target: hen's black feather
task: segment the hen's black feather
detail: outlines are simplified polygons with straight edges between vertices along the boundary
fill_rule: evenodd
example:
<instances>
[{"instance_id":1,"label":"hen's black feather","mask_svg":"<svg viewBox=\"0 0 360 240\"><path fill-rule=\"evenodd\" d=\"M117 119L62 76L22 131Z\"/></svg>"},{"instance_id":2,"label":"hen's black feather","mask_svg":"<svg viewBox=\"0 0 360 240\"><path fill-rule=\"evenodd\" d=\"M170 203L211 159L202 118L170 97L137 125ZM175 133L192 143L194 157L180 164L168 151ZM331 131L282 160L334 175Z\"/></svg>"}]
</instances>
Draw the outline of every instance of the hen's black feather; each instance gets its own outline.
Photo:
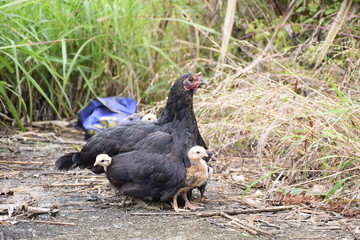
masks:
<instances>
[{"instance_id":1,"label":"hen's black feather","mask_svg":"<svg viewBox=\"0 0 360 240\"><path fill-rule=\"evenodd\" d=\"M162 200L163 201L169 199L178 191L185 176L185 170L184 159L180 151L173 151L174 148L181 148L186 146L178 146L177 140L170 134L162 132L155 132L150 134L136 145L138 150L119 154L113 157L112 163L107 170L107 176L110 182L119 192L129 196L142 197L146 196ZM148 144L153 138L154 140Z\"/></svg>"},{"instance_id":2,"label":"hen's black feather","mask_svg":"<svg viewBox=\"0 0 360 240\"><path fill-rule=\"evenodd\" d=\"M74 162L73 159L75 160L76 158L77 153L69 153L61 157L56 161L55 166L58 169L63 170L67 170L75 168L77 165L75 161Z\"/></svg>"},{"instance_id":3,"label":"hen's black feather","mask_svg":"<svg viewBox=\"0 0 360 240\"><path fill-rule=\"evenodd\" d=\"M181 183L184 178L186 169L191 164L187 158L187 152L192 146L199 145L207 148L206 145L199 132L195 116L193 110L193 90L189 90L194 84L195 80L199 80L199 85L194 87L194 89L198 88L201 84L203 75L190 73L182 76L175 82L170 91L166 105L160 115L159 119L155 122L151 122L137 121L119 125L91 137L79 153L67 154L57 160L55 165L57 169L64 170L69 170L78 167L82 169L86 168L91 170L96 173L100 173L105 172L103 168L98 166L94 167L95 160L98 154L106 153L113 158L112 163L108 168L107 173L108 178L113 185L121 192L127 195L139 197L144 197L148 196L164 200L168 199L174 195L180 187Z\"/></svg>"}]
</instances>

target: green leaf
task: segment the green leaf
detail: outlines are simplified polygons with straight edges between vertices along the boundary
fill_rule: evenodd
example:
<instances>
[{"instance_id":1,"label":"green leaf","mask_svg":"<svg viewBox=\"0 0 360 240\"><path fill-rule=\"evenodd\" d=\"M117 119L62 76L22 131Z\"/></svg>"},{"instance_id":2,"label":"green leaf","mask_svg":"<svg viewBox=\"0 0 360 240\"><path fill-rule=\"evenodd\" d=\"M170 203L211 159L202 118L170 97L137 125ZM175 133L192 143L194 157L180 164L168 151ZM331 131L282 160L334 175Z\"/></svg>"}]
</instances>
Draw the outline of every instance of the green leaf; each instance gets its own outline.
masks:
<instances>
[{"instance_id":1,"label":"green leaf","mask_svg":"<svg viewBox=\"0 0 360 240\"><path fill-rule=\"evenodd\" d=\"M290 135L292 136L288 136L281 138L281 140L285 140L294 138L298 138L301 139L305 137L304 135Z\"/></svg>"},{"instance_id":2,"label":"green leaf","mask_svg":"<svg viewBox=\"0 0 360 240\"><path fill-rule=\"evenodd\" d=\"M329 81L331 85L337 94L340 100L344 101L344 97L342 92L341 91L337 86L332 80L333 79L329 79Z\"/></svg>"},{"instance_id":3,"label":"green leaf","mask_svg":"<svg viewBox=\"0 0 360 240\"><path fill-rule=\"evenodd\" d=\"M281 168L280 168L275 170L274 170L270 172L265 175L262 176L249 185L244 191L241 197L242 199L252 187L267 177L274 173L278 172L285 169Z\"/></svg>"},{"instance_id":4,"label":"green leaf","mask_svg":"<svg viewBox=\"0 0 360 240\"><path fill-rule=\"evenodd\" d=\"M346 178L345 178L335 184L333 188L329 191L325 199L329 199L329 197L333 196L337 190L339 190L342 185L348 180L354 177L355 176L351 176Z\"/></svg>"},{"instance_id":5,"label":"green leaf","mask_svg":"<svg viewBox=\"0 0 360 240\"><path fill-rule=\"evenodd\" d=\"M287 193L291 195L298 195L302 194L302 193L307 191L306 189L292 188L286 188L284 191L285 194L287 194Z\"/></svg>"},{"instance_id":6,"label":"green leaf","mask_svg":"<svg viewBox=\"0 0 360 240\"><path fill-rule=\"evenodd\" d=\"M302 6L298 8L297 8L295 12L298 13L300 13L304 11L306 9L304 8L306 7Z\"/></svg>"},{"instance_id":7,"label":"green leaf","mask_svg":"<svg viewBox=\"0 0 360 240\"><path fill-rule=\"evenodd\" d=\"M312 13L316 13L318 10L319 5L313 2L310 2L308 5L308 10Z\"/></svg>"},{"instance_id":8,"label":"green leaf","mask_svg":"<svg viewBox=\"0 0 360 240\"><path fill-rule=\"evenodd\" d=\"M333 8L330 8L332 9L327 9L329 10L325 11L325 15L329 15L335 12L337 10Z\"/></svg>"}]
</instances>

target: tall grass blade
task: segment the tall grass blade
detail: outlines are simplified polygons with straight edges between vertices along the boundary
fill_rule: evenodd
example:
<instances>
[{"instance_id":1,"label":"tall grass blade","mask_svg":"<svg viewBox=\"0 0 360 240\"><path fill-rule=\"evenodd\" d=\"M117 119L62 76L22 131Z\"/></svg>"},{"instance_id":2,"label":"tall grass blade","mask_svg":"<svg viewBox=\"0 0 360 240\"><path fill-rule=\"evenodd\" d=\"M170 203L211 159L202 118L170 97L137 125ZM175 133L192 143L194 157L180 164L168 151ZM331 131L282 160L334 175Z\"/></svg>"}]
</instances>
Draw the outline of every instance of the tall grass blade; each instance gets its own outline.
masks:
<instances>
[{"instance_id":1,"label":"tall grass blade","mask_svg":"<svg viewBox=\"0 0 360 240\"><path fill-rule=\"evenodd\" d=\"M222 63L224 63L231 35L233 27L235 17L236 5L237 1L235 0L228 0L227 3L227 7L225 19L223 29L223 35L221 49L221 53L219 62Z\"/></svg>"},{"instance_id":2,"label":"tall grass blade","mask_svg":"<svg viewBox=\"0 0 360 240\"><path fill-rule=\"evenodd\" d=\"M31 2L33 1L25 0L17 0L19 1L14 1L7 4L5 4L1 6L0 5L0 10L6 8L4 9L9 8L15 5L19 5L25 3L23 2L27 2L27 4L32 4Z\"/></svg>"},{"instance_id":3,"label":"tall grass blade","mask_svg":"<svg viewBox=\"0 0 360 240\"><path fill-rule=\"evenodd\" d=\"M36 81L22 65L22 64L18 63L20 62L12 56L6 52L2 51L2 53L6 55L12 59L17 66L21 69L23 74L25 75L27 80L31 82L31 83L38 91L44 98L48 103L56 114L59 115L59 114L55 106L54 105L53 101L50 100L50 99L45 92Z\"/></svg>"},{"instance_id":4,"label":"tall grass blade","mask_svg":"<svg viewBox=\"0 0 360 240\"><path fill-rule=\"evenodd\" d=\"M11 101L11 100L7 94L5 89L4 87L6 86L6 82L2 81L0 81L0 94L5 101L6 104L10 112L15 120L17 124L21 130L22 131L26 131L25 127L24 126L21 122L20 119L20 117L16 109L16 108Z\"/></svg>"},{"instance_id":5,"label":"tall grass blade","mask_svg":"<svg viewBox=\"0 0 360 240\"><path fill-rule=\"evenodd\" d=\"M66 78L67 74L66 75L67 63L67 56L66 43L64 39L61 40L62 52L62 56L63 72L63 88L65 88L67 84L68 79Z\"/></svg>"},{"instance_id":6,"label":"tall grass blade","mask_svg":"<svg viewBox=\"0 0 360 240\"><path fill-rule=\"evenodd\" d=\"M315 69L318 68L318 67L325 57L328 51L336 36L340 30L345 20L353 1L351 0L344 0L332 24L324 42L318 55L317 60L314 67Z\"/></svg>"}]
</instances>

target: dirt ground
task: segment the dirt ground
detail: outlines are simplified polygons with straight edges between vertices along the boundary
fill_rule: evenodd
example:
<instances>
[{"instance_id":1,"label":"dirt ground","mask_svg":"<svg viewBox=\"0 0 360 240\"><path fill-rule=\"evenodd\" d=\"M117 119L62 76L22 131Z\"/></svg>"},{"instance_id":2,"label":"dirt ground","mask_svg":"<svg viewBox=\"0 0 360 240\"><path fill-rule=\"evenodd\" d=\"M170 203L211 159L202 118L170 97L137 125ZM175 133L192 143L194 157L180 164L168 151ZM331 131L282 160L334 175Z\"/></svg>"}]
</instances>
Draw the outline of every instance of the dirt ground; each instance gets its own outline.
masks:
<instances>
[{"instance_id":1,"label":"dirt ground","mask_svg":"<svg viewBox=\"0 0 360 240\"><path fill-rule=\"evenodd\" d=\"M205 208L190 213L176 214L169 205L137 200L128 200L122 205L124 198L115 196L104 175L96 175L89 171L80 169L67 172L61 172L54 169L55 160L63 154L74 150L75 145L82 146L82 132L73 130L35 129L30 133L23 134L4 129L0 133L0 240L17 239L143 239L174 239L178 240L193 239L315 239L360 239L360 222L359 215L355 218L345 218L339 214L310 209L305 206L294 206L282 211L264 203L257 204L255 199L241 200L240 197L245 187L241 182L243 178L247 178L247 172L237 171L236 177L228 178L229 169L236 169L236 160L229 162L219 157L214 166L215 174L207 189L205 201L200 204ZM255 165L252 171L257 171Z\"/></svg>"}]
</instances>

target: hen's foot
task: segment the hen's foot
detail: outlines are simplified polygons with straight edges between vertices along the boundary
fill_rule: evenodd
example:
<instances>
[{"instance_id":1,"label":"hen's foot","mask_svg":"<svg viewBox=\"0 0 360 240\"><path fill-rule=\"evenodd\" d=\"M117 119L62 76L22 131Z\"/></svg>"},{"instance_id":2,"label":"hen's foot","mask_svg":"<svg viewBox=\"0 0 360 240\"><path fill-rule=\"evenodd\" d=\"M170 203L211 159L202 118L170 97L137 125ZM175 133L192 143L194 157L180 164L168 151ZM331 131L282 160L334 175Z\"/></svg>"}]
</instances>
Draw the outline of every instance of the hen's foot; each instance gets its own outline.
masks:
<instances>
[{"instance_id":1,"label":"hen's foot","mask_svg":"<svg viewBox=\"0 0 360 240\"><path fill-rule=\"evenodd\" d=\"M204 208L197 205L199 204L196 204L186 203L184 209L188 209L193 210L201 209Z\"/></svg>"}]
</instances>

